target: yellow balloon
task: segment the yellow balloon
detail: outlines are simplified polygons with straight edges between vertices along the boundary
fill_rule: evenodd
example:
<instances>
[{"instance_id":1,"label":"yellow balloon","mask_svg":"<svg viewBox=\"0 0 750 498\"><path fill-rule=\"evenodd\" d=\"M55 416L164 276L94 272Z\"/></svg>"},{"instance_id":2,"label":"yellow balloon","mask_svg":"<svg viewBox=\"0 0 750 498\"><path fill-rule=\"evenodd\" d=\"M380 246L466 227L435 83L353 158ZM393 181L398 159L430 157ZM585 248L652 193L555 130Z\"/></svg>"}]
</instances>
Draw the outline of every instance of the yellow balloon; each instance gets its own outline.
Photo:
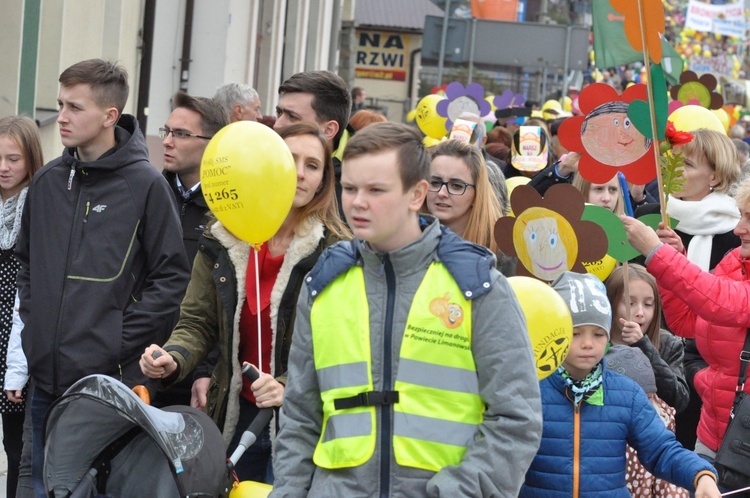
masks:
<instances>
[{"instance_id":1,"label":"yellow balloon","mask_svg":"<svg viewBox=\"0 0 750 498\"><path fill-rule=\"evenodd\" d=\"M712 113L717 116L723 127L725 133L728 132L730 125L730 117L724 109L721 108L717 109L711 109Z\"/></svg>"},{"instance_id":2,"label":"yellow balloon","mask_svg":"<svg viewBox=\"0 0 750 498\"><path fill-rule=\"evenodd\" d=\"M234 236L251 244L260 244L268 240L277 232L291 208L296 191L296 166L291 153L282 138L269 127L257 122L239 121L222 128L209 142L203 155L200 172L201 188L209 208L216 217Z\"/></svg>"},{"instance_id":3,"label":"yellow balloon","mask_svg":"<svg viewBox=\"0 0 750 498\"><path fill-rule=\"evenodd\" d=\"M267 498L272 490L272 486L267 484L253 481L245 481L233 484L233 488L229 494L229 498Z\"/></svg>"},{"instance_id":4,"label":"yellow balloon","mask_svg":"<svg viewBox=\"0 0 750 498\"><path fill-rule=\"evenodd\" d=\"M415 121L416 117L417 111L416 109L411 109L413 110L409 111L406 117L407 122L411 122Z\"/></svg>"},{"instance_id":5,"label":"yellow balloon","mask_svg":"<svg viewBox=\"0 0 750 498\"><path fill-rule=\"evenodd\" d=\"M586 268L587 272L597 277L600 281L604 282L615 268L617 260L609 255L605 255L603 259L593 262L582 262L583 266Z\"/></svg>"},{"instance_id":6,"label":"yellow balloon","mask_svg":"<svg viewBox=\"0 0 750 498\"><path fill-rule=\"evenodd\" d=\"M516 276L508 279L525 316L529 335L537 367L538 380L542 379L553 373L566 357L572 340L573 326L571 315L568 306L560 295L550 285L533 278Z\"/></svg>"},{"instance_id":7,"label":"yellow balloon","mask_svg":"<svg viewBox=\"0 0 750 498\"><path fill-rule=\"evenodd\" d=\"M676 130L690 132L699 129L707 129L716 131L725 134L726 132L721 122L717 116L707 109L701 106L695 105L686 105L677 109L669 115L668 120L673 122Z\"/></svg>"},{"instance_id":8,"label":"yellow balloon","mask_svg":"<svg viewBox=\"0 0 750 498\"><path fill-rule=\"evenodd\" d=\"M438 103L445 98L434 94L430 94L421 99L417 106L416 122L421 131L427 136L432 138L439 139L447 135L448 132L446 128L447 118L439 115L436 109Z\"/></svg>"},{"instance_id":9,"label":"yellow balloon","mask_svg":"<svg viewBox=\"0 0 750 498\"><path fill-rule=\"evenodd\" d=\"M567 111L568 112L572 112L572 100L569 96L565 96L563 99L563 110Z\"/></svg>"}]
</instances>

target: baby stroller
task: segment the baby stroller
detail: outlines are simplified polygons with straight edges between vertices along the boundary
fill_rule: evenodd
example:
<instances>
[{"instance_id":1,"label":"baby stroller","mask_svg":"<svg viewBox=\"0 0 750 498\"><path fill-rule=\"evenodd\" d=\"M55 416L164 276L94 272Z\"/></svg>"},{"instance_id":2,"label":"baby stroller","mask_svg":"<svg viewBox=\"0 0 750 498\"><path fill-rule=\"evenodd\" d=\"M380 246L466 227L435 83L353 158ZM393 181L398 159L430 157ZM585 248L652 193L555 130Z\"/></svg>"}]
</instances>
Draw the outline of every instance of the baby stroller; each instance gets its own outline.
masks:
<instances>
[{"instance_id":1,"label":"baby stroller","mask_svg":"<svg viewBox=\"0 0 750 498\"><path fill-rule=\"evenodd\" d=\"M50 408L45 421L45 489L52 498L135 497L222 497L227 489L228 472L223 438L215 424L205 413L187 406L173 406L161 410L147 405L129 388L112 377L92 375L79 380Z\"/></svg>"}]
</instances>

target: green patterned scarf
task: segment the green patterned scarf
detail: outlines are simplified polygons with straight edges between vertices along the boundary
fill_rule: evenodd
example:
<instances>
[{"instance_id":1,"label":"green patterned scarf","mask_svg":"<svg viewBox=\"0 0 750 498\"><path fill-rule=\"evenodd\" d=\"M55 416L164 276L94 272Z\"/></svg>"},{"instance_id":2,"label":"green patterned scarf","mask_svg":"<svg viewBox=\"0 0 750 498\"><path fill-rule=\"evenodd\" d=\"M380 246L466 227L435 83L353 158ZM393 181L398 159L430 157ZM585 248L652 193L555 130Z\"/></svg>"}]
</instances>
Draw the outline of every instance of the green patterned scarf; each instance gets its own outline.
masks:
<instances>
[{"instance_id":1,"label":"green patterned scarf","mask_svg":"<svg viewBox=\"0 0 750 498\"><path fill-rule=\"evenodd\" d=\"M601 361L583 380L577 380L571 377L568 371L561 364L558 368L558 371L564 380L574 397L574 404L577 405L583 401L589 402L590 404L599 405L603 405L603 394L600 388L603 381L603 369Z\"/></svg>"}]
</instances>

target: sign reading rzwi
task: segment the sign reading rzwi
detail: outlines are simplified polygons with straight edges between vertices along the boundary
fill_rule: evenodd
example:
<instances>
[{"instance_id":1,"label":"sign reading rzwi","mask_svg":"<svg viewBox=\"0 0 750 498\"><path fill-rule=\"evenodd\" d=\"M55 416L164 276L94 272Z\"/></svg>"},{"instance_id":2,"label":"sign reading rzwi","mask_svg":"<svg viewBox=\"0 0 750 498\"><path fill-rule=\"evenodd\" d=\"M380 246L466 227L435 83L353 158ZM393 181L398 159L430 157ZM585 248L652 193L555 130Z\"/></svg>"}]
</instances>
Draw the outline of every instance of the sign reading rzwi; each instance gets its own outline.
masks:
<instances>
[{"instance_id":1,"label":"sign reading rzwi","mask_svg":"<svg viewBox=\"0 0 750 498\"><path fill-rule=\"evenodd\" d=\"M357 78L365 78L401 81L406 81L406 67L408 63L408 41L405 35L393 33L374 31L367 31L357 30L358 48L356 59L355 72Z\"/></svg>"}]
</instances>

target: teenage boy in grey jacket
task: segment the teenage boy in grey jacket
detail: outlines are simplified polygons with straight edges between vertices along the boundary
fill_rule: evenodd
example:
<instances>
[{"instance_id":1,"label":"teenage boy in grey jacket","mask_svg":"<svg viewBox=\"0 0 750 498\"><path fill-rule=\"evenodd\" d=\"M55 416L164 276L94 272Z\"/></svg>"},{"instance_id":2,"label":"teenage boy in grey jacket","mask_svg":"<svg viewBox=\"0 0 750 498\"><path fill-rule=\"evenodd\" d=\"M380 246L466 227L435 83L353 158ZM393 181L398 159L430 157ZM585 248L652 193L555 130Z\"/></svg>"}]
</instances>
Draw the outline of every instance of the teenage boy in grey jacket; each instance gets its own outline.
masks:
<instances>
[{"instance_id":1,"label":"teenage boy in grey jacket","mask_svg":"<svg viewBox=\"0 0 750 498\"><path fill-rule=\"evenodd\" d=\"M321 256L300 295L289 363L289 372L274 460L275 487L270 496L371 496L394 497L437 496L516 496L541 440L541 410L536 370L523 314L506 279L494 269L494 256L485 249L462 240L430 217L419 217L430 175L430 161L417 132L403 124L385 123L370 126L350 140L345 150L342 175L343 205L347 220L358 241L338 243Z\"/></svg>"}]
</instances>

